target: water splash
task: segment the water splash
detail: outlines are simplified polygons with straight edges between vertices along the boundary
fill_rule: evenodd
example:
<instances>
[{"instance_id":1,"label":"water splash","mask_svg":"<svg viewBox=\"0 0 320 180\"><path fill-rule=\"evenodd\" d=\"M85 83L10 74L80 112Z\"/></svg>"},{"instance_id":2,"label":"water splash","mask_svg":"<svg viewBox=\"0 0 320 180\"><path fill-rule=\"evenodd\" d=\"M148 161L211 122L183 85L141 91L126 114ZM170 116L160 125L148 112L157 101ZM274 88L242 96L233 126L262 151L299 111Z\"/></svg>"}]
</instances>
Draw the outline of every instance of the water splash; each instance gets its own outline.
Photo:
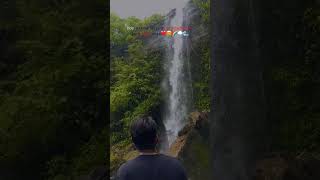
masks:
<instances>
[{"instance_id":1,"label":"water splash","mask_svg":"<svg viewBox=\"0 0 320 180\"><path fill-rule=\"evenodd\" d=\"M174 141L178 135L178 132L182 129L185 124L189 108L188 105L188 101L192 98L189 96L190 88L190 69L188 61L188 56L186 53L187 49L185 37L175 36L167 40L167 43L172 43L172 48L167 49L167 60L164 66L166 71L167 76L165 76L163 85L165 92L166 112L164 116L164 124L166 129L167 135L168 145L170 146ZM178 27L184 25L184 14L182 6L181 8L176 8L174 17L168 20L167 25L171 27Z\"/></svg>"}]
</instances>

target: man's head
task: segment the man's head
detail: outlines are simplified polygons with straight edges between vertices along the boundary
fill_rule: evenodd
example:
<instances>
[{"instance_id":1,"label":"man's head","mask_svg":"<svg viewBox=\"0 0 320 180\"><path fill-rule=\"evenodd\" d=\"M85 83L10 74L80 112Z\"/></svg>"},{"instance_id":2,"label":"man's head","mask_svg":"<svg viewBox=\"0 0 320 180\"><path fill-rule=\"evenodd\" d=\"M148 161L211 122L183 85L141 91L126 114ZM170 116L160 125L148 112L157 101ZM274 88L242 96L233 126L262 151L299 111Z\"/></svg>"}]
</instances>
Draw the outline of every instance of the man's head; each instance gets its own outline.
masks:
<instances>
[{"instance_id":1,"label":"man's head","mask_svg":"<svg viewBox=\"0 0 320 180\"><path fill-rule=\"evenodd\" d=\"M155 121L150 117L147 117L145 116L135 121L131 126L131 136L134 143L137 149L141 151L146 150L155 150L155 148L157 144L157 125Z\"/></svg>"}]
</instances>

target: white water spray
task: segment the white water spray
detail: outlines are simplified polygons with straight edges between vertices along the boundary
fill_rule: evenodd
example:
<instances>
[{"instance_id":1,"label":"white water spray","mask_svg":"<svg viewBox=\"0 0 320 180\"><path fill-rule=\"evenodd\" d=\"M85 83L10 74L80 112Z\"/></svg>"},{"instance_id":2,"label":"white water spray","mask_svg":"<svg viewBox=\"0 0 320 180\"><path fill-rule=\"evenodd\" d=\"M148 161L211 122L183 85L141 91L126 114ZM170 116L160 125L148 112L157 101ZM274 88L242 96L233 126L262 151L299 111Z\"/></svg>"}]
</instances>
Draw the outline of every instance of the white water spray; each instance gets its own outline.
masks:
<instances>
[{"instance_id":1,"label":"white water spray","mask_svg":"<svg viewBox=\"0 0 320 180\"><path fill-rule=\"evenodd\" d=\"M188 101L190 101L191 97L188 92L190 91L189 89L190 80L189 82L190 74L188 59L185 52L186 48L186 44L185 37L179 36L175 36L167 42L172 44L172 49L167 49L167 62L165 65L165 70L167 71L167 75L164 80L164 86L166 94L165 96L166 106L167 110L164 117L164 124L166 129L167 135L168 143L169 147L174 141L178 135L178 132L182 129L185 124L188 113ZM184 25L184 18L183 7L179 8L176 8L175 16L166 23L171 27L180 27Z\"/></svg>"}]
</instances>

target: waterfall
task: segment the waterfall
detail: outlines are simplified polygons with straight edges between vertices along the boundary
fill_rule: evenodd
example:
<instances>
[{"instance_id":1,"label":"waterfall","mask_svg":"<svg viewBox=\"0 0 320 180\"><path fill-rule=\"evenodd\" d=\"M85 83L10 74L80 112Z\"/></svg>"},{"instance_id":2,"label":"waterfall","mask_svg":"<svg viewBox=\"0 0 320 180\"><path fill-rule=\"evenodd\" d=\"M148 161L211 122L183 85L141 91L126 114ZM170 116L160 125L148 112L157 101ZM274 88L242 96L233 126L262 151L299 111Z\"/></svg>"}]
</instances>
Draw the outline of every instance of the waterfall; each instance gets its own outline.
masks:
<instances>
[{"instance_id":1,"label":"waterfall","mask_svg":"<svg viewBox=\"0 0 320 180\"><path fill-rule=\"evenodd\" d=\"M164 116L164 124L166 129L167 139L167 146L170 146L174 141L178 135L178 132L182 129L186 122L186 120L189 110L189 104L192 98L190 85L191 84L190 77L190 71L188 55L188 45L186 39L189 37L178 36L174 36L166 39L167 43L171 44L166 50L167 58L164 67L166 75L163 81L163 86L166 108ZM176 8L174 17L167 19L166 25L170 27L181 27L186 25L185 14L183 7L179 8Z\"/></svg>"}]
</instances>

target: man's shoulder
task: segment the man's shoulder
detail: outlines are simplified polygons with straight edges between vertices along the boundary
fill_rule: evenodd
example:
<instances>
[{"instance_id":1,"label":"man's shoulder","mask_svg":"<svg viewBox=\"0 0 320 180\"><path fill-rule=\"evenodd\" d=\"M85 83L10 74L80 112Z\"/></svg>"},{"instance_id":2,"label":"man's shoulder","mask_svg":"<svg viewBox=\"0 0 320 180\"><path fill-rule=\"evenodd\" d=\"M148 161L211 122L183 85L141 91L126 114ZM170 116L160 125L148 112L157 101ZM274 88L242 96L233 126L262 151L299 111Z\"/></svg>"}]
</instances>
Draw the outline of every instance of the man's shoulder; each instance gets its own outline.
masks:
<instances>
[{"instance_id":1,"label":"man's shoulder","mask_svg":"<svg viewBox=\"0 0 320 180\"><path fill-rule=\"evenodd\" d=\"M173 162L171 163L176 163L180 164L180 161L176 158L168 155L162 154L160 154L160 157L165 160L168 161Z\"/></svg>"},{"instance_id":2,"label":"man's shoulder","mask_svg":"<svg viewBox=\"0 0 320 180\"><path fill-rule=\"evenodd\" d=\"M176 174L179 174L181 177L186 177L186 173L181 161L174 157L166 155L162 155L162 157L164 160L163 166L165 166L165 169L169 170L168 172L174 173L173 172ZM182 178L184 179L186 178Z\"/></svg>"},{"instance_id":3,"label":"man's shoulder","mask_svg":"<svg viewBox=\"0 0 320 180\"><path fill-rule=\"evenodd\" d=\"M155 155L152 159L159 163L158 165L163 165L169 168L178 167L182 167L182 164L177 158L163 154L160 154L156 156ZM139 156L135 158L126 162L120 166L119 171L125 171L132 168L137 166L138 164L140 165L144 163L143 160L146 160L143 156Z\"/></svg>"},{"instance_id":4,"label":"man's shoulder","mask_svg":"<svg viewBox=\"0 0 320 180\"><path fill-rule=\"evenodd\" d=\"M159 161L166 161L164 162L169 163L174 164L181 165L180 161L176 158L168 155L163 154L159 154L156 156L154 156L154 160L155 159ZM121 165L120 168L125 169L135 164L141 160L145 159L142 157L144 156L139 156L126 162Z\"/></svg>"},{"instance_id":5,"label":"man's shoulder","mask_svg":"<svg viewBox=\"0 0 320 180\"><path fill-rule=\"evenodd\" d=\"M170 155L161 154L159 160L160 158L163 163L162 164L168 168L180 169L182 168L183 170L183 166L181 162L176 157L168 156Z\"/></svg>"},{"instance_id":6,"label":"man's shoulder","mask_svg":"<svg viewBox=\"0 0 320 180\"><path fill-rule=\"evenodd\" d=\"M121 165L118 170L121 171L125 170L126 169L132 165L133 163L134 165L135 160L136 162L137 156L136 158L129 160Z\"/></svg>"},{"instance_id":7,"label":"man's shoulder","mask_svg":"<svg viewBox=\"0 0 320 180\"><path fill-rule=\"evenodd\" d=\"M133 159L128 161L120 166L117 173L119 177L124 177L129 174L136 174L140 172L142 171L140 170L148 171L149 168L153 169L154 168L161 170L166 173L169 174L178 174L182 176L185 176L185 171L182 165L182 164L177 158L162 154L159 154L155 156L148 156L150 155L144 156L139 156Z\"/></svg>"}]
</instances>

